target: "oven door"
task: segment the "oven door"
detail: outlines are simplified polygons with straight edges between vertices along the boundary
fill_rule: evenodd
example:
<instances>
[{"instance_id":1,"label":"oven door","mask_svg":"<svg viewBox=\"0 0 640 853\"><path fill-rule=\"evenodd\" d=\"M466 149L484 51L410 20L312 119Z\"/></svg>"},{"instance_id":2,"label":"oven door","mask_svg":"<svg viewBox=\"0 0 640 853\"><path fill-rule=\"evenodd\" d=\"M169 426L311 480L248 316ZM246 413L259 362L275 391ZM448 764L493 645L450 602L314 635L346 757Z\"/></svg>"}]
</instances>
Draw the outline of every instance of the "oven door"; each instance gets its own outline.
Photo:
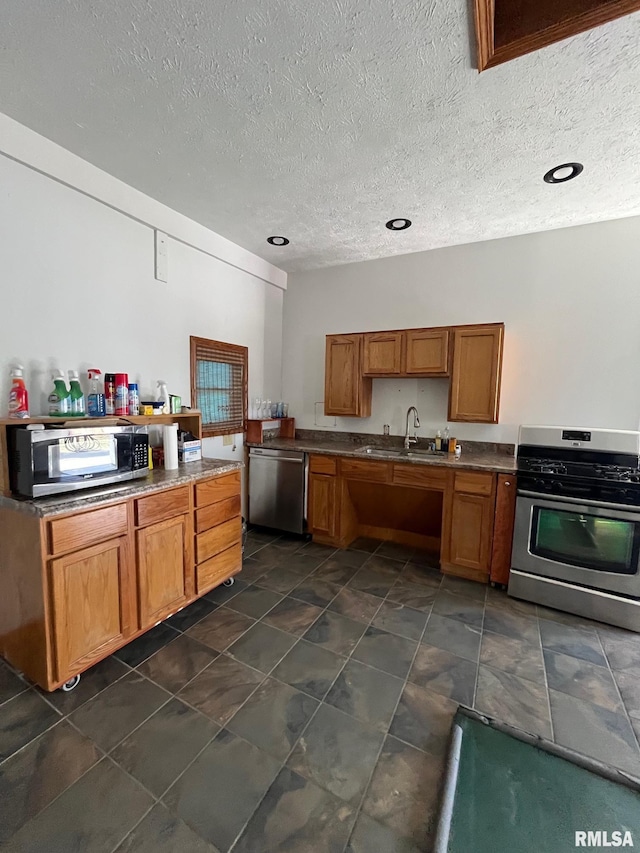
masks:
<instances>
[{"instance_id":1,"label":"oven door","mask_svg":"<svg viewBox=\"0 0 640 853\"><path fill-rule=\"evenodd\" d=\"M626 506L583 500L578 502L569 498L548 498L525 492L517 496L512 559L513 568L546 577L600 590L640 598L640 513Z\"/></svg>"}]
</instances>

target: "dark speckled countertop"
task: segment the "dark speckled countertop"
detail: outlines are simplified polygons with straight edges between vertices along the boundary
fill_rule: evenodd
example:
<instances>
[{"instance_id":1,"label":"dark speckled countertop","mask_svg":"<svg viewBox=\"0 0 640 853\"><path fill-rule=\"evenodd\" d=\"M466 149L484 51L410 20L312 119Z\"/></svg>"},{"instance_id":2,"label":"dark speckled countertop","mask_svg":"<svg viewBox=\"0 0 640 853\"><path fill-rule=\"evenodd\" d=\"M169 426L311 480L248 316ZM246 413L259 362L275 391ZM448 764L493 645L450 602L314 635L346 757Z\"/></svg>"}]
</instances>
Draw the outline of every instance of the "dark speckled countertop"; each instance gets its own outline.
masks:
<instances>
[{"instance_id":1,"label":"dark speckled countertop","mask_svg":"<svg viewBox=\"0 0 640 853\"><path fill-rule=\"evenodd\" d=\"M489 445L469 442L463 445L462 455L458 459L452 454L416 456L389 456L385 449L401 449L402 445L392 438L384 441L385 447L381 446L383 442L380 436L370 435L363 439L344 434L345 438L341 440L335 432L326 436L318 435L299 435L294 439L270 438L261 444L249 444L250 447L261 447L274 449L293 450L325 455L336 455L361 459L392 461L402 463L450 467L510 474L516 473L516 461L512 451L508 452L509 445ZM427 440L420 440L418 448L426 449ZM363 446L372 447L370 452L363 452Z\"/></svg>"},{"instance_id":2,"label":"dark speckled countertop","mask_svg":"<svg viewBox=\"0 0 640 853\"><path fill-rule=\"evenodd\" d=\"M243 468L243 463L228 460L212 459L203 459L199 461L180 464L177 470L154 469L145 477L115 485L81 491L69 492L59 495L34 499L26 499L0 496L0 506L45 517L70 513L115 503L129 498L142 496L171 487L190 483Z\"/></svg>"}]
</instances>

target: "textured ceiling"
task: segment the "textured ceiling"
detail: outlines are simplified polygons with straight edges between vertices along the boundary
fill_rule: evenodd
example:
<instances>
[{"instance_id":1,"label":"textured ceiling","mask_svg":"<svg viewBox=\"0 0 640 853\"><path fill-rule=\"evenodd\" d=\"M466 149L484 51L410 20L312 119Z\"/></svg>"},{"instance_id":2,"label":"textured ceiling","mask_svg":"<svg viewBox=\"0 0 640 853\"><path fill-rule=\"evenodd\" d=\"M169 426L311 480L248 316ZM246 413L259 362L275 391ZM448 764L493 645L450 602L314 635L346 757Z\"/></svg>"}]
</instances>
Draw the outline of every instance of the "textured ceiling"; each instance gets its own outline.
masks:
<instances>
[{"instance_id":1,"label":"textured ceiling","mask_svg":"<svg viewBox=\"0 0 640 853\"><path fill-rule=\"evenodd\" d=\"M306 269L637 214L640 207L640 12L479 75L473 66L474 49L467 0L252 0L2 0L0 7L0 110L110 173L287 270ZM574 182L550 187L541 180L545 170L568 159L584 162L585 172ZM413 228L392 234L383 225L391 216L408 216ZM265 238L280 233L292 241L286 248L268 246Z\"/></svg>"}]
</instances>

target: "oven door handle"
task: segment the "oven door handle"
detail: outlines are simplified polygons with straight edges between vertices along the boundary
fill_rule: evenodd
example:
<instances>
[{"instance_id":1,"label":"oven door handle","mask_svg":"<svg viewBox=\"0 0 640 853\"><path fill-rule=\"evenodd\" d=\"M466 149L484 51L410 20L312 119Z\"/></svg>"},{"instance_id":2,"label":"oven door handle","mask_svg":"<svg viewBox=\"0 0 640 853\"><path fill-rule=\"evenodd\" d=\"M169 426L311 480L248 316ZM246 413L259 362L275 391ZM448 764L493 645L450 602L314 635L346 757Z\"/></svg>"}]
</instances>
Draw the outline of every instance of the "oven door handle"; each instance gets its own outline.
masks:
<instances>
[{"instance_id":1,"label":"oven door handle","mask_svg":"<svg viewBox=\"0 0 640 853\"><path fill-rule=\"evenodd\" d=\"M588 506L607 509L620 510L630 513L638 512L638 507L633 505L612 503L576 497L570 497L551 494L545 494L523 490L518 490L517 495L524 497L551 502L558 502L581 506Z\"/></svg>"}]
</instances>

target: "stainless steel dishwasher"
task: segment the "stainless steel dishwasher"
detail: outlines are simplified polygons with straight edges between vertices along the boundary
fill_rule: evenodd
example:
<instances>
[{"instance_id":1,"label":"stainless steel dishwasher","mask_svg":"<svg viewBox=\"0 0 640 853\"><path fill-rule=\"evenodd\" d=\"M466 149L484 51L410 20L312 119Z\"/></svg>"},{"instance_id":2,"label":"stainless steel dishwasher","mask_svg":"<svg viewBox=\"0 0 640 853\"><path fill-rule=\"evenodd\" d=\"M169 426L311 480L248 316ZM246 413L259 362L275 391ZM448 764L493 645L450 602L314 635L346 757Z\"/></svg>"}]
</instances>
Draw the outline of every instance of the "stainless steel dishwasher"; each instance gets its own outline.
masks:
<instances>
[{"instance_id":1,"label":"stainless steel dishwasher","mask_svg":"<svg viewBox=\"0 0 640 853\"><path fill-rule=\"evenodd\" d=\"M305 533L306 523L307 456L304 452L259 448L251 448L249 452L249 523L300 534Z\"/></svg>"}]
</instances>

